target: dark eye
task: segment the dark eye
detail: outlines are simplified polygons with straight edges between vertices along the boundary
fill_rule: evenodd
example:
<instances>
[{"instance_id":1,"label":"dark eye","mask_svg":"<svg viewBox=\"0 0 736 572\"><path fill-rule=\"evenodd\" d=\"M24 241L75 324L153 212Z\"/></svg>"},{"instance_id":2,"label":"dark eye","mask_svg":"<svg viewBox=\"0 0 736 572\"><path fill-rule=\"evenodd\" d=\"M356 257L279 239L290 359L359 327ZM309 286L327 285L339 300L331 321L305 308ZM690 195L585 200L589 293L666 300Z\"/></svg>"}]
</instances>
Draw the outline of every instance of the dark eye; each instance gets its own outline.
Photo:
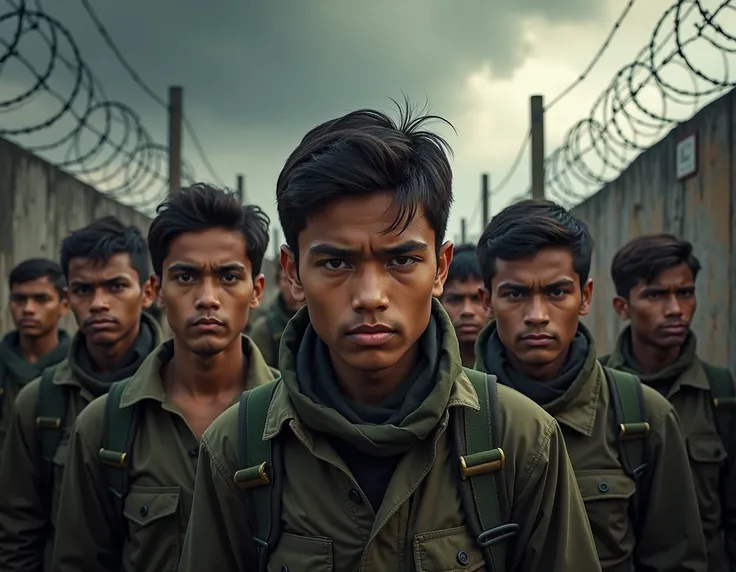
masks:
<instances>
[{"instance_id":1,"label":"dark eye","mask_svg":"<svg viewBox=\"0 0 736 572\"><path fill-rule=\"evenodd\" d=\"M343 260L337 259L331 259L323 262L322 264L326 269L334 271L343 269L347 267L347 264ZM345 264L345 267L341 266Z\"/></svg>"},{"instance_id":2,"label":"dark eye","mask_svg":"<svg viewBox=\"0 0 736 572\"><path fill-rule=\"evenodd\" d=\"M568 293L564 290L560 289L556 289L549 293L554 298L559 298L563 297Z\"/></svg>"},{"instance_id":3,"label":"dark eye","mask_svg":"<svg viewBox=\"0 0 736 572\"><path fill-rule=\"evenodd\" d=\"M415 264L417 260L411 257L405 256L401 256L393 259L392 261L392 265L397 266L401 268L407 268Z\"/></svg>"},{"instance_id":4,"label":"dark eye","mask_svg":"<svg viewBox=\"0 0 736 572\"><path fill-rule=\"evenodd\" d=\"M190 274L184 273L176 276L176 280L181 283L186 283L190 282L193 277Z\"/></svg>"},{"instance_id":5,"label":"dark eye","mask_svg":"<svg viewBox=\"0 0 736 572\"><path fill-rule=\"evenodd\" d=\"M235 274L231 273L230 273L223 275L223 281L230 283L235 282L239 280L239 276Z\"/></svg>"}]
</instances>

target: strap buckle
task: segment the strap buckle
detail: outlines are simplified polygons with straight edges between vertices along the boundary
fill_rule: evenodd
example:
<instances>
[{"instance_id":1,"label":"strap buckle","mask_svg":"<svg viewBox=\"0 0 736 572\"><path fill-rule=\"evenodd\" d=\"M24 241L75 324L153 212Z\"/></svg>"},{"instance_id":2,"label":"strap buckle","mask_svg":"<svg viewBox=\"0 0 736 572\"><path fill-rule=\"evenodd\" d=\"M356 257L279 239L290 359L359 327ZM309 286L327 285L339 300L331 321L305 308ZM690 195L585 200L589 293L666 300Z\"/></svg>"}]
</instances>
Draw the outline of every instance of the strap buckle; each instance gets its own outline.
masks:
<instances>
[{"instance_id":1,"label":"strap buckle","mask_svg":"<svg viewBox=\"0 0 736 572\"><path fill-rule=\"evenodd\" d=\"M465 480L469 478L491 472L496 472L504 469L505 465L505 454L501 448L497 448L489 451L484 451L466 456L461 456L459 459L460 465L461 479Z\"/></svg>"},{"instance_id":2,"label":"strap buckle","mask_svg":"<svg viewBox=\"0 0 736 572\"><path fill-rule=\"evenodd\" d=\"M102 448L98 452L99 459L105 464L114 468L124 469L127 464L127 455L124 451L123 453Z\"/></svg>"},{"instance_id":3,"label":"strap buckle","mask_svg":"<svg viewBox=\"0 0 736 572\"><path fill-rule=\"evenodd\" d=\"M625 440L632 439L643 438L650 432L650 425L646 422L639 422L635 423L624 423L620 424L620 438Z\"/></svg>"},{"instance_id":4,"label":"strap buckle","mask_svg":"<svg viewBox=\"0 0 736 572\"><path fill-rule=\"evenodd\" d=\"M248 489L270 484L271 482L268 472L270 468L268 462L264 462L259 465L240 470L235 473L233 477L233 480L236 485L242 488Z\"/></svg>"},{"instance_id":5,"label":"strap buckle","mask_svg":"<svg viewBox=\"0 0 736 572\"><path fill-rule=\"evenodd\" d=\"M486 548L494 544L514 536L519 533L520 527L517 523L506 523L483 532L476 539L477 544L482 548Z\"/></svg>"},{"instance_id":6,"label":"strap buckle","mask_svg":"<svg viewBox=\"0 0 736 572\"><path fill-rule=\"evenodd\" d=\"M44 429L58 429L61 427L62 419L55 417L43 417L41 416L36 418L36 424L39 428Z\"/></svg>"}]
</instances>

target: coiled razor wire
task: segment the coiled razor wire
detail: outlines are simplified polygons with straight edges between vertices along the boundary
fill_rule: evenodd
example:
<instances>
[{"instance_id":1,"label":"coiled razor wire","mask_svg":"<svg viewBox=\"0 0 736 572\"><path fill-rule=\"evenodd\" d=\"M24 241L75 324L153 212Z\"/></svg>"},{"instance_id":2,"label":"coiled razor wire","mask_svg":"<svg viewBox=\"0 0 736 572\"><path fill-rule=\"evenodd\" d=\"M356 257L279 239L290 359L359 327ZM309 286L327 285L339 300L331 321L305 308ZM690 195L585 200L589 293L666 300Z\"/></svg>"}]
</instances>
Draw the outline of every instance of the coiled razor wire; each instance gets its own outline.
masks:
<instances>
[{"instance_id":1,"label":"coiled razor wire","mask_svg":"<svg viewBox=\"0 0 736 572\"><path fill-rule=\"evenodd\" d=\"M0 10L0 88L13 83L2 78L11 63L22 66L34 80L29 85L21 87L9 96L0 90L0 137L14 140L30 151L47 159L58 167L108 195L145 213L151 213L168 192L168 148L155 142L134 110L122 103L108 100L101 85L84 61L71 33L56 19L47 14L37 5L31 8L26 0L0 0L6 3ZM28 41L45 48L45 61L41 66L23 53ZM32 123L19 127L7 127L3 115L17 113L23 108L23 117L33 117ZM194 182L194 171L188 162L182 160L181 179L183 185ZM70 81L55 80L60 69ZM48 110L48 101L54 101L54 109ZM42 95L43 99L44 105L39 104Z\"/></svg>"},{"instance_id":2,"label":"coiled razor wire","mask_svg":"<svg viewBox=\"0 0 736 572\"><path fill-rule=\"evenodd\" d=\"M722 1L709 10L703 0L677 0L667 9L654 28L650 42L632 62L618 71L607 88L595 102L589 117L576 123L566 134L562 145L545 160L545 191L552 199L571 206L584 200L590 193L615 179L639 153L647 149L655 138L659 137L675 123L690 118L704 102L715 98L736 85L729 77L729 64L736 48L736 26L727 24L727 19L736 15L732 0ZM719 67L718 73L703 71L705 61L708 68Z\"/></svg>"}]
</instances>

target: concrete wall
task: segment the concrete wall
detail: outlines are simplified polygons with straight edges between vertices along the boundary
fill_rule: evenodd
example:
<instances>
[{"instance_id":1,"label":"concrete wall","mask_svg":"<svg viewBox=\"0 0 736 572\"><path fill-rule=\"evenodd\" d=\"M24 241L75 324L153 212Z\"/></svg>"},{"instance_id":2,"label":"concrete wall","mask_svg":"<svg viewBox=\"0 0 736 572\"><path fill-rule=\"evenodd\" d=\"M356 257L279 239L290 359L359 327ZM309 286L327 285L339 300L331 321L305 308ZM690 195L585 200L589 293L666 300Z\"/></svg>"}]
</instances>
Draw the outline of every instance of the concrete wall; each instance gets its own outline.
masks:
<instances>
[{"instance_id":1,"label":"concrete wall","mask_svg":"<svg viewBox=\"0 0 736 572\"><path fill-rule=\"evenodd\" d=\"M640 156L620 177L574 209L575 214L588 222L596 242L592 274L594 281L594 299L591 315L584 321L593 329L601 353L611 351L622 324L610 305L615 292L610 277L610 263L615 253L625 242L638 235L657 232L669 232L691 241L703 267L697 283L698 308L693 327L699 338L699 353L704 359L736 368L736 233L734 229L734 209L736 198L733 182L733 171L736 154L734 148L734 107L736 103L736 91L732 91L703 109L689 121L674 128L667 137ZM683 182L678 182L676 175L676 146L678 141L693 132L697 132L699 164L697 175Z\"/></svg>"}]
</instances>

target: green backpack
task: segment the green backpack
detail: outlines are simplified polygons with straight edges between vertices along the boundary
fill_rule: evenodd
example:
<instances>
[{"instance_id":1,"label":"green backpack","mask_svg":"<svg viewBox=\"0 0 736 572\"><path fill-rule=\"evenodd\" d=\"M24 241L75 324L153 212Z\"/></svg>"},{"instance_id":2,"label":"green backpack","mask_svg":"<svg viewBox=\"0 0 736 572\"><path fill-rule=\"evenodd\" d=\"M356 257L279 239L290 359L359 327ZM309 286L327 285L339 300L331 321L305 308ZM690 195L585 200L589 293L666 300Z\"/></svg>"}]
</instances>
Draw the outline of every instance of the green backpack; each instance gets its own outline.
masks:
<instances>
[{"instance_id":1,"label":"green backpack","mask_svg":"<svg viewBox=\"0 0 736 572\"><path fill-rule=\"evenodd\" d=\"M505 458L503 450L495 446L499 441L498 421L499 417L496 378L473 370L464 369L479 396L480 412L455 407L451 411L451 427L454 449L458 456L460 492L468 526L484 556L487 570L491 572L506 572L509 541L518 533L519 525L510 522L510 505L507 497L503 473ZM278 438L264 441L262 437L269 407L277 381L243 392L239 407L239 463L242 468L235 473L234 481L239 487L250 490L257 523L255 539L259 554L259 570L266 570L270 554L278 543L281 532L281 500L283 468Z\"/></svg>"},{"instance_id":2,"label":"green backpack","mask_svg":"<svg viewBox=\"0 0 736 572\"><path fill-rule=\"evenodd\" d=\"M54 458L63 437L66 424L69 397L67 388L53 383L57 365L44 369L40 379L39 392L36 409L36 425L41 431L41 445L42 485L40 489L43 493L43 500L46 507L50 510L51 502L51 493L53 489Z\"/></svg>"}]
</instances>

